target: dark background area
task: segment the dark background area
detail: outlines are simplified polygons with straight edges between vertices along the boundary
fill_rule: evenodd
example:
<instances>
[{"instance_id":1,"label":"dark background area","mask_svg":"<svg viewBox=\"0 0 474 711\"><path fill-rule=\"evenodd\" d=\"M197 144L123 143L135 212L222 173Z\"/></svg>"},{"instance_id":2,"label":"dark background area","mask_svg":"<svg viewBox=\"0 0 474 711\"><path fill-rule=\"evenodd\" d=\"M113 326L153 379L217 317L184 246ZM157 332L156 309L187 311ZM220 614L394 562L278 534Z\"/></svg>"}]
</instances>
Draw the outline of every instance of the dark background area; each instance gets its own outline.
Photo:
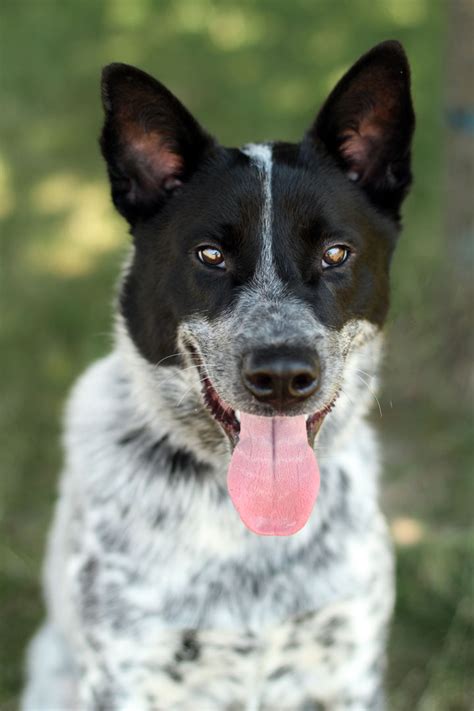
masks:
<instances>
[{"instance_id":1,"label":"dark background area","mask_svg":"<svg viewBox=\"0 0 474 711\"><path fill-rule=\"evenodd\" d=\"M394 38L403 41L413 69L413 91L418 123L414 152L415 185L405 208L405 227L393 268L393 305L387 333L384 385L373 415L384 444L383 506L389 517L398 553L398 599L390 646L389 675L390 707L396 711L467 711L473 702L473 530L472 373L469 362L472 297L472 132L451 117L472 98L472 58L464 57L472 42L468 1L408 0L252 0L217 2L209 0L29 0L4 0L0 5L0 230L0 509L1 525L0 548L0 709L15 709L21 682L21 667L25 644L41 618L40 566L61 464L60 436L62 411L69 387L84 367L110 348L112 294L128 242L126 224L113 212L97 143L102 118L98 87L101 66L113 60L136 64L162 80L222 142L230 145L275 138L298 140L337 79L357 57L382 39ZM470 29L470 41L462 52L461 37Z\"/></svg>"}]
</instances>

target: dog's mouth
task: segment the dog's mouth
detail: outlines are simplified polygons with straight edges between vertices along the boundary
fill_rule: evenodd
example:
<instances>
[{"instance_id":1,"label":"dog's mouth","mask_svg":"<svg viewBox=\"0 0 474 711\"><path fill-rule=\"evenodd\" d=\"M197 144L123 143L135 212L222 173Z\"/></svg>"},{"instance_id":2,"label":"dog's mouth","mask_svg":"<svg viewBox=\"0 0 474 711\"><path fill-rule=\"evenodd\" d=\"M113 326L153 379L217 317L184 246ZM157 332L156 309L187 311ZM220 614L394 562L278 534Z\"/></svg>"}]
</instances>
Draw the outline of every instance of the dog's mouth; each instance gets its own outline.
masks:
<instances>
[{"instance_id":1,"label":"dog's mouth","mask_svg":"<svg viewBox=\"0 0 474 711\"><path fill-rule=\"evenodd\" d=\"M212 417L219 424L230 440L232 451L227 480L229 495L243 522L250 530L261 535L291 535L300 530L309 518L319 491L319 468L313 448L314 441L325 417L332 408L335 400L323 408L309 415L282 416L256 415L231 409L220 397L195 349L193 349L194 362L198 356L204 404Z\"/></svg>"},{"instance_id":2,"label":"dog's mouth","mask_svg":"<svg viewBox=\"0 0 474 711\"><path fill-rule=\"evenodd\" d=\"M234 410L222 400L205 371L203 366L201 370L202 393L205 405L215 421L220 425L229 439L232 450L238 445L241 428L241 421L242 413L238 410ZM321 409L311 414L304 415L305 419L308 444L312 447L326 415L331 411L334 406L337 397L336 395L330 403ZM266 416L271 419L270 415Z\"/></svg>"}]
</instances>

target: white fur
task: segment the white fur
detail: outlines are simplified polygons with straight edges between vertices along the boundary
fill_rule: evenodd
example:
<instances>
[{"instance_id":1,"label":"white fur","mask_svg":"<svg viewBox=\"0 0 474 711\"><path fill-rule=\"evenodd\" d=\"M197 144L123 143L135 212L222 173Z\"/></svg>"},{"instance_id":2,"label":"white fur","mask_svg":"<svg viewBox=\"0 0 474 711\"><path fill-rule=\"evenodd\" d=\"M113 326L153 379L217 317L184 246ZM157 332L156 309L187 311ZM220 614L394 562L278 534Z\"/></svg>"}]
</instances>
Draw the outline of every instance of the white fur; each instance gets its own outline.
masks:
<instances>
[{"instance_id":1,"label":"white fur","mask_svg":"<svg viewBox=\"0 0 474 711\"><path fill-rule=\"evenodd\" d=\"M262 249L260 259L260 263L256 270L257 274L265 273L271 270L273 266L272 233L272 210L273 206L272 191L272 147L267 144L247 144L242 150L252 161L261 175L263 199L262 204L261 232L262 244Z\"/></svg>"}]
</instances>

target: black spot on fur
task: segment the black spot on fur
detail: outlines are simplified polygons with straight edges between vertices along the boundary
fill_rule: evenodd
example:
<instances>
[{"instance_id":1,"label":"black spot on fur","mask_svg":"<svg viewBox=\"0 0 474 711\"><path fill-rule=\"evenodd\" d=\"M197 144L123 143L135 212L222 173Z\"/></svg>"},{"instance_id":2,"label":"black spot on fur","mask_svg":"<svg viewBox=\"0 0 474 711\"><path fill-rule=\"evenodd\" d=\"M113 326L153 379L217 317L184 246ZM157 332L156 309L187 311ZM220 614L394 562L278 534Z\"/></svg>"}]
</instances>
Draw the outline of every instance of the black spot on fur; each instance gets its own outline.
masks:
<instances>
[{"instance_id":1,"label":"black spot on fur","mask_svg":"<svg viewBox=\"0 0 474 711\"><path fill-rule=\"evenodd\" d=\"M338 471L339 472L339 476L340 484L343 494L346 495L349 490L350 486L350 480L348 475L344 468L340 467Z\"/></svg>"},{"instance_id":2,"label":"black spot on fur","mask_svg":"<svg viewBox=\"0 0 474 711\"><path fill-rule=\"evenodd\" d=\"M178 662L195 661L200 656L200 646L196 638L195 632L191 631L187 631L182 635L181 646L175 654L175 660Z\"/></svg>"},{"instance_id":3,"label":"black spot on fur","mask_svg":"<svg viewBox=\"0 0 474 711\"><path fill-rule=\"evenodd\" d=\"M82 567L79 573L80 603L83 617L88 623L92 622L97 618L99 602L96 589L96 584L99 567L97 559L91 556Z\"/></svg>"},{"instance_id":4,"label":"black spot on fur","mask_svg":"<svg viewBox=\"0 0 474 711\"><path fill-rule=\"evenodd\" d=\"M298 711L327 711L327 706L319 701L309 698L302 702L302 704L298 707Z\"/></svg>"},{"instance_id":5,"label":"black spot on fur","mask_svg":"<svg viewBox=\"0 0 474 711\"><path fill-rule=\"evenodd\" d=\"M121 437L118 441L119 446L126 446L132 444L141 445L141 456L149 463L156 463L161 471L163 467L173 475L182 474L195 474L199 476L205 475L209 470L209 466L199 462L191 452L183 449L174 449L168 443L168 436L165 435L157 440L149 443L149 434L144 428L132 430Z\"/></svg>"},{"instance_id":6,"label":"black spot on fur","mask_svg":"<svg viewBox=\"0 0 474 711\"><path fill-rule=\"evenodd\" d=\"M94 557L90 557L82 567L79 576L80 583L82 589L91 589L93 586L97 576L98 568L98 560Z\"/></svg>"},{"instance_id":7,"label":"black spot on fur","mask_svg":"<svg viewBox=\"0 0 474 711\"><path fill-rule=\"evenodd\" d=\"M163 446L167 442L168 437L166 435L144 448L142 455L145 460L149 462L153 462L156 458Z\"/></svg>"},{"instance_id":8,"label":"black spot on fur","mask_svg":"<svg viewBox=\"0 0 474 711\"><path fill-rule=\"evenodd\" d=\"M325 647L329 647L337 643L340 644L337 634L347 626L347 622L343 617L335 615L327 620L318 631L316 639L318 643Z\"/></svg>"},{"instance_id":9,"label":"black spot on fur","mask_svg":"<svg viewBox=\"0 0 474 711\"><path fill-rule=\"evenodd\" d=\"M249 645L247 646L238 646L233 648L233 651L237 654L243 656L250 654L255 651L255 647Z\"/></svg>"},{"instance_id":10,"label":"black spot on fur","mask_svg":"<svg viewBox=\"0 0 474 711\"><path fill-rule=\"evenodd\" d=\"M252 594L254 597L258 597L261 591L261 582L257 577L253 577L251 580L251 590Z\"/></svg>"},{"instance_id":11,"label":"black spot on fur","mask_svg":"<svg viewBox=\"0 0 474 711\"><path fill-rule=\"evenodd\" d=\"M97 652L102 652L102 645L93 634L89 631L85 633L85 637L87 641L88 646L94 651ZM91 620L92 619L87 620L90 622Z\"/></svg>"},{"instance_id":12,"label":"black spot on fur","mask_svg":"<svg viewBox=\"0 0 474 711\"><path fill-rule=\"evenodd\" d=\"M335 637L333 634L325 632L318 632L315 638L316 643L324 647L332 647L335 643Z\"/></svg>"},{"instance_id":13,"label":"black spot on fur","mask_svg":"<svg viewBox=\"0 0 474 711\"><path fill-rule=\"evenodd\" d=\"M191 453L184 450L178 449L171 453L170 455L171 473L174 474L178 471L186 470L191 467L192 468L196 468L196 461L194 457Z\"/></svg>"},{"instance_id":14,"label":"black spot on fur","mask_svg":"<svg viewBox=\"0 0 474 711\"><path fill-rule=\"evenodd\" d=\"M347 619L341 616L335 615L325 622L324 629L329 632L334 632L339 630L347 625Z\"/></svg>"},{"instance_id":15,"label":"black spot on fur","mask_svg":"<svg viewBox=\"0 0 474 711\"><path fill-rule=\"evenodd\" d=\"M166 665L163 669L166 674L174 681L178 683L182 682L183 680L183 675L174 667L170 665Z\"/></svg>"},{"instance_id":16,"label":"black spot on fur","mask_svg":"<svg viewBox=\"0 0 474 711\"><path fill-rule=\"evenodd\" d=\"M115 692L107 686L108 687L102 686L102 688L93 689L94 704L93 708L97 711L110 711L114 708L117 708L117 703L119 700L120 694Z\"/></svg>"},{"instance_id":17,"label":"black spot on fur","mask_svg":"<svg viewBox=\"0 0 474 711\"><path fill-rule=\"evenodd\" d=\"M157 441L150 444L143 449L142 456L149 463L156 464L156 470L159 474L164 471L168 472L170 476L191 476L204 477L209 473L210 469L209 465L199 462L196 458L193 453L184 449L175 449L168 444L168 436L165 435Z\"/></svg>"},{"instance_id":18,"label":"black spot on fur","mask_svg":"<svg viewBox=\"0 0 474 711\"><path fill-rule=\"evenodd\" d=\"M289 674L293 671L291 667L286 665L279 667L272 672L272 673L268 675L267 680L269 681L276 680L284 676Z\"/></svg>"},{"instance_id":19,"label":"black spot on fur","mask_svg":"<svg viewBox=\"0 0 474 711\"><path fill-rule=\"evenodd\" d=\"M139 440L146 436L146 432L144 428L139 428L130 431L118 439L117 444L121 446L125 446L131 443Z\"/></svg>"},{"instance_id":20,"label":"black spot on fur","mask_svg":"<svg viewBox=\"0 0 474 711\"><path fill-rule=\"evenodd\" d=\"M122 529L119 531L108 523L107 520L103 520L97 525L95 530L97 537L102 545L104 550L109 552L126 553L129 548L129 542L126 536L126 532Z\"/></svg>"},{"instance_id":21,"label":"black spot on fur","mask_svg":"<svg viewBox=\"0 0 474 711\"><path fill-rule=\"evenodd\" d=\"M296 618L295 623L298 625L302 623L306 623L307 622L315 617L315 612L313 611L309 611L301 614Z\"/></svg>"},{"instance_id":22,"label":"black spot on fur","mask_svg":"<svg viewBox=\"0 0 474 711\"><path fill-rule=\"evenodd\" d=\"M166 520L167 516L167 514L165 510L159 509L155 514L152 521L152 527L155 528L159 526Z\"/></svg>"},{"instance_id":23,"label":"black spot on fur","mask_svg":"<svg viewBox=\"0 0 474 711\"><path fill-rule=\"evenodd\" d=\"M198 605L198 599L196 595L189 592L188 594L184 595L178 599L174 596L167 597L162 604L162 612L164 620L171 622L175 620L177 616L181 615L185 611L195 611Z\"/></svg>"},{"instance_id":24,"label":"black spot on fur","mask_svg":"<svg viewBox=\"0 0 474 711\"><path fill-rule=\"evenodd\" d=\"M217 504L221 505L228 502L228 491L226 486L222 486L218 481L213 491L215 495L215 499Z\"/></svg>"}]
</instances>

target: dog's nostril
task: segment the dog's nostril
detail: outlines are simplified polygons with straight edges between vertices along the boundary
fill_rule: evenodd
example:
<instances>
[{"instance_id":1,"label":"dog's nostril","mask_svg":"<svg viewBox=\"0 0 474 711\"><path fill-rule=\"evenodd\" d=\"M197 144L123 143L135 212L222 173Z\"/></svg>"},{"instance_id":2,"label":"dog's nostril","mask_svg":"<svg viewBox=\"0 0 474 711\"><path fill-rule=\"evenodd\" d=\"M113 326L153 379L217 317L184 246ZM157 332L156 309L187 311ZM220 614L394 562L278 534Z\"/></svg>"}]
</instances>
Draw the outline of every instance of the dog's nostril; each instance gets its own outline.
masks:
<instances>
[{"instance_id":1,"label":"dog's nostril","mask_svg":"<svg viewBox=\"0 0 474 711\"><path fill-rule=\"evenodd\" d=\"M263 392L271 392L273 388L273 381L272 376L266 373L257 373L249 377L249 379L255 387L259 390Z\"/></svg>"},{"instance_id":2,"label":"dog's nostril","mask_svg":"<svg viewBox=\"0 0 474 711\"><path fill-rule=\"evenodd\" d=\"M305 393L308 389L312 388L315 384L317 376L317 373L304 372L297 375L293 377L289 384L290 391L297 395Z\"/></svg>"}]
</instances>

